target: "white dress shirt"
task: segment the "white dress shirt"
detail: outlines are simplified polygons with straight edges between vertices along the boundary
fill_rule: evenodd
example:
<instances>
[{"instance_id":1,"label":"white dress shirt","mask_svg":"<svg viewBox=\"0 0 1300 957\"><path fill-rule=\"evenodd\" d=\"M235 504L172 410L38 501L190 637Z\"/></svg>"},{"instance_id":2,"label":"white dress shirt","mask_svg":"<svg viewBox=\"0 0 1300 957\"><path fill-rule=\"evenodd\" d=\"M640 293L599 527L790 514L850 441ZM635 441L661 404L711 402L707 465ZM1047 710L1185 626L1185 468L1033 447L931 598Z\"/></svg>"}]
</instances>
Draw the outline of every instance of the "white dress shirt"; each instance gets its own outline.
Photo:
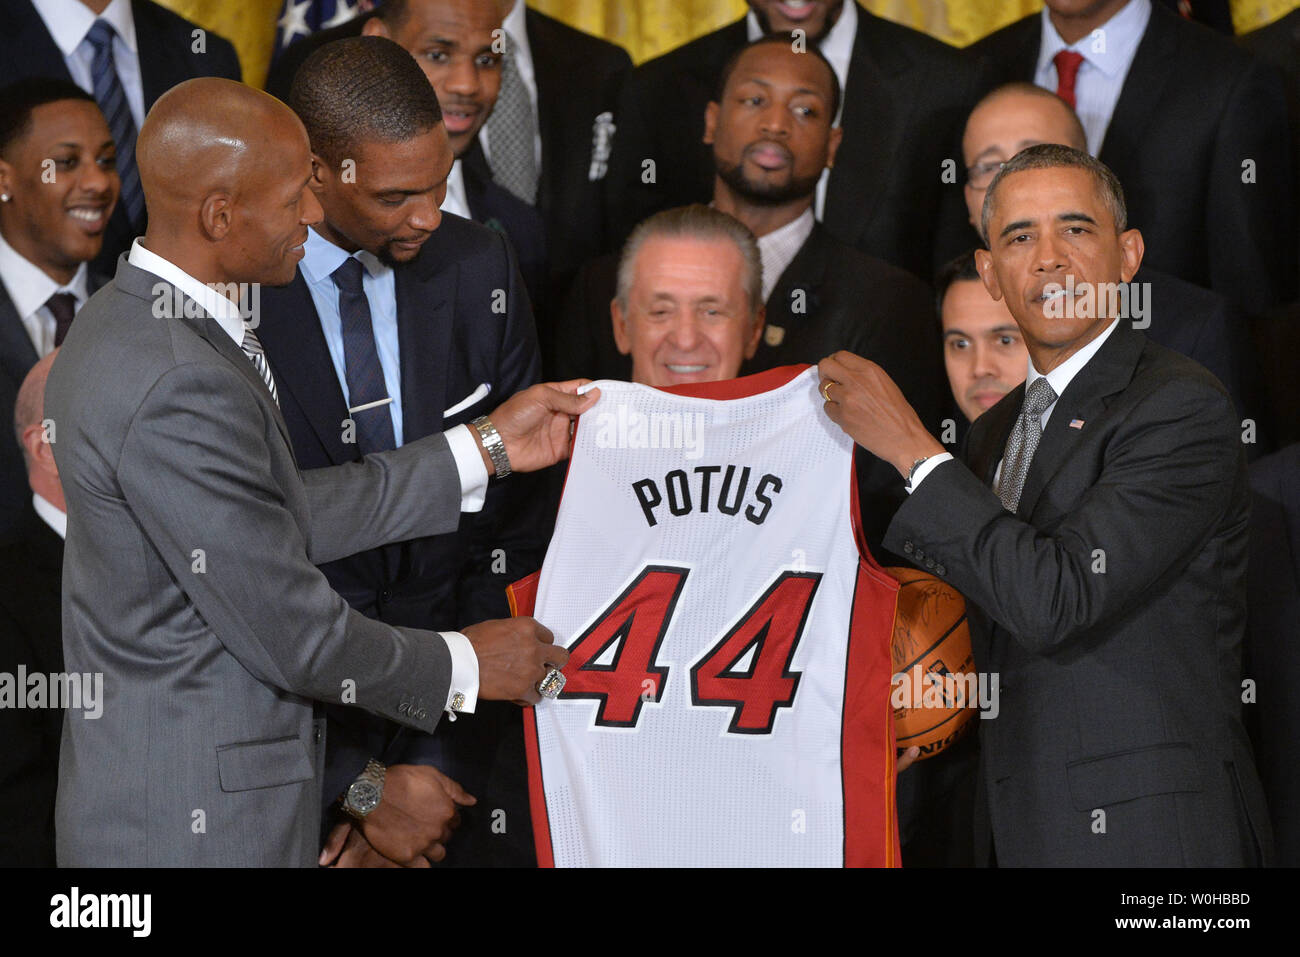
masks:
<instances>
[{"instance_id":1,"label":"white dress shirt","mask_svg":"<svg viewBox=\"0 0 1300 957\"><path fill-rule=\"evenodd\" d=\"M856 3L852 0L846 0L841 9L840 16L819 45L820 51L830 63L838 79L841 90L841 106L834 125L838 125L843 112L843 102L847 95L849 69L859 20ZM814 208L819 221L823 218L826 194L830 170L823 171L817 186ZM747 35L751 42L760 38L764 34L752 9L747 15Z\"/></svg>"},{"instance_id":2,"label":"white dress shirt","mask_svg":"<svg viewBox=\"0 0 1300 957\"><path fill-rule=\"evenodd\" d=\"M473 219L469 209L463 176L462 162L460 158L456 158L447 180L447 191L441 207L442 211L454 214L466 219ZM485 128L480 133L486 132Z\"/></svg>"},{"instance_id":3,"label":"white dress shirt","mask_svg":"<svg viewBox=\"0 0 1300 957\"><path fill-rule=\"evenodd\" d=\"M1054 58L1060 50L1070 49L1084 56L1075 80L1075 108L1086 134L1088 152L1095 157L1099 152L1129 70L1151 15L1151 0L1130 0L1113 17L1091 34L1070 45L1066 44L1051 22L1048 8L1042 10L1040 50L1034 80L1036 85L1055 92L1059 83Z\"/></svg>"},{"instance_id":4,"label":"white dress shirt","mask_svg":"<svg viewBox=\"0 0 1300 957\"><path fill-rule=\"evenodd\" d=\"M33 507L37 515L54 531L58 534L61 539L66 539L67 514L38 494L33 494Z\"/></svg>"},{"instance_id":5,"label":"white dress shirt","mask_svg":"<svg viewBox=\"0 0 1300 957\"><path fill-rule=\"evenodd\" d=\"M129 0L112 0L102 14L96 15L80 0L31 0L62 56L72 80L83 89L93 94L92 72L93 48L85 38L96 19L106 20L117 31L113 43L114 66L132 114L136 130L140 129L146 114L136 33Z\"/></svg>"},{"instance_id":6,"label":"white dress shirt","mask_svg":"<svg viewBox=\"0 0 1300 957\"><path fill-rule=\"evenodd\" d=\"M42 358L54 349L57 320L45 305L53 294L62 292L71 293L75 298L75 308L79 311L88 298L87 263L81 263L69 284L61 285L11 247L0 233L0 279L21 320L38 356Z\"/></svg>"},{"instance_id":7,"label":"white dress shirt","mask_svg":"<svg viewBox=\"0 0 1300 957\"><path fill-rule=\"evenodd\" d=\"M815 218L810 206L804 213L787 224L757 239L762 265L762 301L767 301L779 279L807 240L815 226Z\"/></svg>"},{"instance_id":8,"label":"white dress shirt","mask_svg":"<svg viewBox=\"0 0 1300 957\"><path fill-rule=\"evenodd\" d=\"M502 27L512 42L516 65L525 88L528 92L534 119L534 140L535 160L538 170L542 165L542 148L538 110L538 94L533 61L526 26L526 0L515 0L513 8L504 19ZM479 130L478 139L486 155L490 158L491 154L489 131L486 124ZM460 214L469 219L468 213Z\"/></svg>"},{"instance_id":9,"label":"white dress shirt","mask_svg":"<svg viewBox=\"0 0 1300 957\"><path fill-rule=\"evenodd\" d=\"M127 259L131 264L170 283L203 308L242 350L245 325L238 306L216 290L194 278L167 260L147 249L136 238ZM468 427L462 424L444 433L452 452L460 479L463 511L480 511L483 505L488 476L475 440ZM452 678L448 693L446 710L450 710L451 701L458 693L464 695L464 703L455 710L471 714L475 709L479 685L477 660L472 645L464 635L456 632L442 632L452 660Z\"/></svg>"},{"instance_id":10,"label":"white dress shirt","mask_svg":"<svg viewBox=\"0 0 1300 957\"><path fill-rule=\"evenodd\" d=\"M1045 429L1057 402L1075 376L1082 370L1113 332L1120 320L1116 318L1102 333L1063 362L1045 376L1058 398L1041 413L1040 425ZM938 465L953 458L951 453L942 453L931 457L916 471L909 493L919 486L922 480ZM1036 370L1030 358L1027 365L1026 393L1035 381L1045 375ZM996 493L1000 482L1002 463L1001 459L994 474L993 488Z\"/></svg>"}]
</instances>

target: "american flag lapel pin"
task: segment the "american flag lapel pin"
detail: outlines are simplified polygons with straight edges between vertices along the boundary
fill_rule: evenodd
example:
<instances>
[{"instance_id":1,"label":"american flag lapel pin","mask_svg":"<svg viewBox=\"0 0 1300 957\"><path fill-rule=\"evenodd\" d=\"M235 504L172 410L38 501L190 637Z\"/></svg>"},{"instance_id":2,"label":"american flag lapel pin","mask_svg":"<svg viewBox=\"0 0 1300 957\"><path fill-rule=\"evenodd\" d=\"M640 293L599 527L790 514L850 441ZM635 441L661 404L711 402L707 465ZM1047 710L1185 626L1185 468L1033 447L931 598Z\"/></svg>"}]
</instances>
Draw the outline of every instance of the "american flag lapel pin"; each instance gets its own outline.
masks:
<instances>
[{"instance_id":1,"label":"american flag lapel pin","mask_svg":"<svg viewBox=\"0 0 1300 957\"><path fill-rule=\"evenodd\" d=\"M1077 418L1073 418L1069 423L1069 427L1073 429L1082 429L1084 425L1084 420Z\"/></svg>"}]
</instances>

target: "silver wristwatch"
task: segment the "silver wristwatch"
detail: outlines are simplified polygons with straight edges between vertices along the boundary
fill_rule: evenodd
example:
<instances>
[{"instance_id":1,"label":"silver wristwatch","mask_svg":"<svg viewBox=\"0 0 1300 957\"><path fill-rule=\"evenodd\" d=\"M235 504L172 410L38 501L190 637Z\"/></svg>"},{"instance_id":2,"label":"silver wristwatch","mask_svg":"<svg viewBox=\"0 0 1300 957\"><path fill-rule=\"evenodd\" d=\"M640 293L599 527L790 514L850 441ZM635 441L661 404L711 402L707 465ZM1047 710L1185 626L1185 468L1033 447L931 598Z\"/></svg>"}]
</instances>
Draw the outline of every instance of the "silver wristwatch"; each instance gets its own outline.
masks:
<instances>
[{"instance_id":1,"label":"silver wristwatch","mask_svg":"<svg viewBox=\"0 0 1300 957\"><path fill-rule=\"evenodd\" d=\"M472 420L471 425L477 430L482 440L483 447L492 461L496 478L503 479L509 476L512 471L503 440L489 418L484 415Z\"/></svg>"},{"instance_id":2,"label":"silver wristwatch","mask_svg":"<svg viewBox=\"0 0 1300 957\"><path fill-rule=\"evenodd\" d=\"M386 766L371 758L363 771L348 788L342 804L343 811L356 821L362 821L380 804L386 775Z\"/></svg>"}]
</instances>

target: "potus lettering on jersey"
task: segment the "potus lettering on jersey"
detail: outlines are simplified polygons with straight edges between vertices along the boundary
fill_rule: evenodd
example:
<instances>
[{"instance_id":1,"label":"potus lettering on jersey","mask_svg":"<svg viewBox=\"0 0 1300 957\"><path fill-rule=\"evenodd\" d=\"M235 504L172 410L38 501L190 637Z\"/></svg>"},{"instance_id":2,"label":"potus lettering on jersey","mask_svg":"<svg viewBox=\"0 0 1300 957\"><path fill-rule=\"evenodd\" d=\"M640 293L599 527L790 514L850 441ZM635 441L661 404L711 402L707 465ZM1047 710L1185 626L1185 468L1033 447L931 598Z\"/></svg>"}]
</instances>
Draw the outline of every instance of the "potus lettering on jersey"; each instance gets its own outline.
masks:
<instances>
[{"instance_id":1,"label":"potus lettering on jersey","mask_svg":"<svg viewBox=\"0 0 1300 957\"><path fill-rule=\"evenodd\" d=\"M696 513L709 513L711 504L717 512L732 516L741 513L753 471L748 465L738 469L737 465L707 465L692 468L690 477L684 469L669 470L660 483L649 477L634 482L631 487L649 526L656 526L665 506L670 516L681 517ZM753 487L753 502L743 509L744 518L757 526L764 523L773 505L772 496L780 492L785 483L779 477L765 472ZM722 479L715 484L714 480L720 473Z\"/></svg>"}]
</instances>

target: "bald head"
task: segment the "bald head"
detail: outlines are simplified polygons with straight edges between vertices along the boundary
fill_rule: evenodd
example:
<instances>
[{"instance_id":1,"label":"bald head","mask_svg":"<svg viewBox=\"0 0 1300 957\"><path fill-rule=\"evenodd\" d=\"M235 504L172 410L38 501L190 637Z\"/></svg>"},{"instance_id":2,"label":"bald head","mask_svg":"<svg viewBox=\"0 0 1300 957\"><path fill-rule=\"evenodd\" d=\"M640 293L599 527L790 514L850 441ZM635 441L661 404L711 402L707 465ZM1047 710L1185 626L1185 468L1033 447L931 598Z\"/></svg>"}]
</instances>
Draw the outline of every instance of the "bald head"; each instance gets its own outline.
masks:
<instances>
[{"instance_id":1,"label":"bald head","mask_svg":"<svg viewBox=\"0 0 1300 957\"><path fill-rule=\"evenodd\" d=\"M156 101L140 130L136 149L139 172L149 214L145 246L204 281L282 284L291 280L306 237L306 224L319 221L319 207L305 187L311 171L310 147L304 127L290 109L271 95L225 78L198 78L177 85Z\"/></svg>"},{"instance_id":2,"label":"bald head","mask_svg":"<svg viewBox=\"0 0 1300 957\"><path fill-rule=\"evenodd\" d=\"M21 385L15 402L14 429L19 444L27 456L27 444L24 439L24 435L31 426L39 426L44 418L44 407L43 398L48 374L57 354L56 349L36 363L28 372Z\"/></svg>"},{"instance_id":3,"label":"bald head","mask_svg":"<svg viewBox=\"0 0 1300 957\"><path fill-rule=\"evenodd\" d=\"M1045 143L1067 146L1083 152L1087 151L1085 131L1072 107L1054 93L1029 83L1017 82L997 87L978 102L968 118L962 140L963 159L967 169L966 200L971 223L978 231L984 198L984 191L999 166L1021 150L1033 145Z\"/></svg>"}]
</instances>

